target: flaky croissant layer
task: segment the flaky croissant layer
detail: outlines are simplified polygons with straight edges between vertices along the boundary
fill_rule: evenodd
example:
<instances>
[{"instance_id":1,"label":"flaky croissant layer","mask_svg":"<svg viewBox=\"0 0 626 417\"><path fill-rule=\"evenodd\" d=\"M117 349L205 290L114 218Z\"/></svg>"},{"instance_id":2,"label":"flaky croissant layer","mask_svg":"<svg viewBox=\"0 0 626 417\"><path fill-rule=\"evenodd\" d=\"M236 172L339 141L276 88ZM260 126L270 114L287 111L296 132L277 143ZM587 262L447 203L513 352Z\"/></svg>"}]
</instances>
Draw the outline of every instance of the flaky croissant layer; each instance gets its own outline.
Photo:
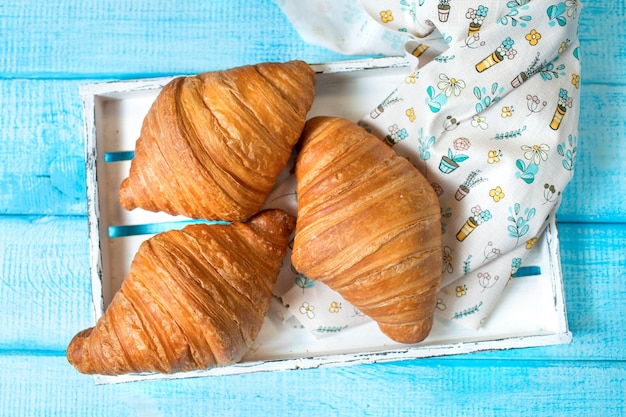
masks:
<instances>
[{"instance_id":1,"label":"flaky croissant layer","mask_svg":"<svg viewBox=\"0 0 626 417\"><path fill-rule=\"evenodd\" d=\"M309 65L302 61L291 61L284 63L264 63L176 78L165 86L145 116L128 177L121 184L119 195L121 206L129 210L137 208L202 219L236 221L245 220L257 212L273 187L280 172L285 166L299 137L315 95L315 74Z\"/></svg>"},{"instance_id":2,"label":"flaky croissant layer","mask_svg":"<svg viewBox=\"0 0 626 417\"><path fill-rule=\"evenodd\" d=\"M66 352L68 360L82 373L112 375L147 372L170 373L228 365L240 360L252 345L262 326L291 233L295 225L295 218L279 210L266 210L253 217L249 222L211 225L198 224L156 235L142 244L131 265L130 271L102 317L98 321L95 327L84 330L74 337Z\"/></svg>"},{"instance_id":3,"label":"flaky croissant layer","mask_svg":"<svg viewBox=\"0 0 626 417\"><path fill-rule=\"evenodd\" d=\"M392 149L357 125L345 119L333 117L316 117L306 123L301 140L301 149L296 162L298 214L292 257L294 267L309 278L324 282L367 315L379 323L380 330L394 340L403 343L415 343L424 339L431 329L442 270L440 210L437 197L431 185L407 159L397 156Z\"/></svg>"}]
</instances>

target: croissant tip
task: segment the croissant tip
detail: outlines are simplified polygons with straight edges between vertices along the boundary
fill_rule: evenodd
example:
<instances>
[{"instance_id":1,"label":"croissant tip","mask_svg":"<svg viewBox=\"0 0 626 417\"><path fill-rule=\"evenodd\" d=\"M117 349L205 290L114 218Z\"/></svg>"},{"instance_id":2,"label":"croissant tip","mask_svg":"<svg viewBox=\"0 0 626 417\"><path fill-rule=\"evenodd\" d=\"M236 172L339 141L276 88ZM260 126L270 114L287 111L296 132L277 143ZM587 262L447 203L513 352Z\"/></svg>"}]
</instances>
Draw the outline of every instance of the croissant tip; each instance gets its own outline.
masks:
<instances>
[{"instance_id":1,"label":"croissant tip","mask_svg":"<svg viewBox=\"0 0 626 417\"><path fill-rule=\"evenodd\" d=\"M124 209L129 210L136 208L133 197L132 191L130 185L130 180L127 176L122 182L120 186L118 196L120 203Z\"/></svg>"},{"instance_id":2,"label":"croissant tip","mask_svg":"<svg viewBox=\"0 0 626 417\"><path fill-rule=\"evenodd\" d=\"M378 323L380 330L387 336L396 342L404 344L413 344L421 342L428 337L432 327L434 319L434 315L417 322L397 324L382 323Z\"/></svg>"},{"instance_id":3,"label":"croissant tip","mask_svg":"<svg viewBox=\"0 0 626 417\"><path fill-rule=\"evenodd\" d=\"M266 209L251 217L248 223L257 232L263 233L264 237L276 243L282 243L282 240L287 239L295 228L296 222L296 218L284 211L279 209Z\"/></svg>"},{"instance_id":4,"label":"croissant tip","mask_svg":"<svg viewBox=\"0 0 626 417\"><path fill-rule=\"evenodd\" d=\"M66 357L69 363L82 373L94 373L93 369L89 366L90 362L88 357L88 353L85 348L85 346L87 339L93 330L93 327L81 331L73 337L66 350Z\"/></svg>"}]
</instances>

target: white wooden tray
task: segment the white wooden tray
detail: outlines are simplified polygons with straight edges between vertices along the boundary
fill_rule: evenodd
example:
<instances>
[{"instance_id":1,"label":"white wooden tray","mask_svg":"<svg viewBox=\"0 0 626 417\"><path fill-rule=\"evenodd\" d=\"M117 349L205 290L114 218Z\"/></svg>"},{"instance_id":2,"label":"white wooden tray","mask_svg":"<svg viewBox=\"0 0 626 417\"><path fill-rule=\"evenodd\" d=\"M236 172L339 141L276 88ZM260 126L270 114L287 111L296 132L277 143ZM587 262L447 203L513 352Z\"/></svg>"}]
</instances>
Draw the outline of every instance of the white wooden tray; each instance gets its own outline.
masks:
<instances>
[{"instance_id":1,"label":"white wooden tray","mask_svg":"<svg viewBox=\"0 0 626 417\"><path fill-rule=\"evenodd\" d=\"M368 363L458 354L484 350L503 349L570 343L571 335L568 329L563 293L557 227L552 222L537 247L542 275L513 279L487 324L478 331L468 330L447 321L437 319L429 337L421 343L409 346L396 343L384 336L372 322L320 340L306 330L282 320L282 305L273 303L253 349L239 363L228 367L169 375L154 374L128 375L116 377L96 376L96 383L116 383L137 380L212 376L264 371L275 371ZM186 219L139 210L127 211L121 208L117 197L119 184L127 176L130 165L129 161L145 115L160 90L171 78L152 79L82 85L80 90L84 106L85 119L90 255L94 322L100 317L121 283L139 246L151 234L134 234L137 225L144 232L153 232L183 225ZM312 65L317 73L316 96L309 117L325 114L344 117L356 121L379 104L410 70L402 57L373 59Z\"/></svg>"}]
</instances>

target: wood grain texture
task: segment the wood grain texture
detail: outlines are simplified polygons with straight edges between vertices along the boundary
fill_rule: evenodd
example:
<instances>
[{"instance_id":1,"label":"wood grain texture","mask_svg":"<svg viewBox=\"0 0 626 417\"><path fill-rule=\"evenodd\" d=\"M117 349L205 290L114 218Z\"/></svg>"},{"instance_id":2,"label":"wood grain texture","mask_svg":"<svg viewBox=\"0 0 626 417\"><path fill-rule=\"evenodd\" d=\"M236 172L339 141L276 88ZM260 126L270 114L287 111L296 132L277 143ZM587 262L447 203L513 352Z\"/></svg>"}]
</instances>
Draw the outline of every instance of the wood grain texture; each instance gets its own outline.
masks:
<instances>
[{"instance_id":1,"label":"wood grain texture","mask_svg":"<svg viewBox=\"0 0 626 417\"><path fill-rule=\"evenodd\" d=\"M0 119L0 130L2 137L0 141L0 191L0 214L34 214L85 215L87 210L85 186L85 159L82 106L76 81L24 80L0 80L0 103L4 115Z\"/></svg>"},{"instance_id":2,"label":"wood grain texture","mask_svg":"<svg viewBox=\"0 0 626 417\"><path fill-rule=\"evenodd\" d=\"M136 78L148 76L206 71L253 63L262 58L266 61L296 59L323 61L341 59L340 55L303 42L273 1L199 1L172 2L164 0L110 0L86 3L71 0L54 3L38 0L23 2L11 0L2 3L1 9L4 52L0 58L0 72L6 77L55 78L88 78L105 77Z\"/></svg>"},{"instance_id":3,"label":"wood grain texture","mask_svg":"<svg viewBox=\"0 0 626 417\"><path fill-rule=\"evenodd\" d=\"M345 417L354 416L443 416L500 416L523 415L536 417L547 416L621 416L626 410L626 401L623 394L626 389L626 367L622 362L607 367L603 362L584 362L575 367L566 362L559 362L423 360L342 368L327 368L223 377L135 383L95 387L90 377L76 373L62 356L10 356L0 356L0 392L10 391L13 395L0 397L0 409L3 415L15 417L50 416L175 416L179 417L203 415L222 416L268 416L272 415ZM63 389L58 388L61 380Z\"/></svg>"},{"instance_id":4,"label":"wood grain texture","mask_svg":"<svg viewBox=\"0 0 626 417\"><path fill-rule=\"evenodd\" d=\"M78 328L90 326L93 321L91 301L88 295L91 291L89 272L87 226L85 218L57 217L0 217L0 318L0 351L16 349L63 352Z\"/></svg>"},{"instance_id":5,"label":"wood grain texture","mask_svg":"<svg viewBox=\"0 0 626 417\"><path fill-rule=\"evenodd\" d=\"M252 63L262 57L266 60L300 59L320 62L346 58L340 55L303 42L273 0L218 2L196 0L175 3L164 0L108 0L85 3L72 0L52 3L41 0L20 1L10 0L2 3L4 53L0 57L0 72L6 77L53 78L136 77L195 72ZM580 35L585 59L584 82L613 84L623 76L622 68L626 65L626 57L619 42L609 42L609 39L626 39L626 29L622 23L625 15L622 2L586 1L580 17Z\"/></svg>"}]
</instances>

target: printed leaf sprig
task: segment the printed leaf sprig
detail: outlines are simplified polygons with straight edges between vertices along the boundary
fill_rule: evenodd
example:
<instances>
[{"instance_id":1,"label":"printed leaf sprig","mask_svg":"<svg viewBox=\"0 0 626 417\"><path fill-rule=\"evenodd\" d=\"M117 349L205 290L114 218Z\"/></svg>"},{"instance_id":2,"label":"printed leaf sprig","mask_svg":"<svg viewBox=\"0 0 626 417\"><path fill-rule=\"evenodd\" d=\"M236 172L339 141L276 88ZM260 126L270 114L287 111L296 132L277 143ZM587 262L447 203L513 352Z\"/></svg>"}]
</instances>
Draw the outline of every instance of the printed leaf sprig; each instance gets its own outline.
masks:
<instances>
[{"instance_id":1,"label":"printed leaf sprig","mask_svg":"<svg viewBox=\"0 0 626 417\"><path fill-rule=\"evenodd\" d=\"M509 211L511 215L507 219L513 224L508 226L509 235L517 240L516 244L519 243L520 238L528 233L530 229L529 223L531 219L535 216L536 212L535 208L525 208L522 215L520 215L521 211L521 207L520 203L516 203L513 207L509 207Z\"/></svg>"}]
</instances>

